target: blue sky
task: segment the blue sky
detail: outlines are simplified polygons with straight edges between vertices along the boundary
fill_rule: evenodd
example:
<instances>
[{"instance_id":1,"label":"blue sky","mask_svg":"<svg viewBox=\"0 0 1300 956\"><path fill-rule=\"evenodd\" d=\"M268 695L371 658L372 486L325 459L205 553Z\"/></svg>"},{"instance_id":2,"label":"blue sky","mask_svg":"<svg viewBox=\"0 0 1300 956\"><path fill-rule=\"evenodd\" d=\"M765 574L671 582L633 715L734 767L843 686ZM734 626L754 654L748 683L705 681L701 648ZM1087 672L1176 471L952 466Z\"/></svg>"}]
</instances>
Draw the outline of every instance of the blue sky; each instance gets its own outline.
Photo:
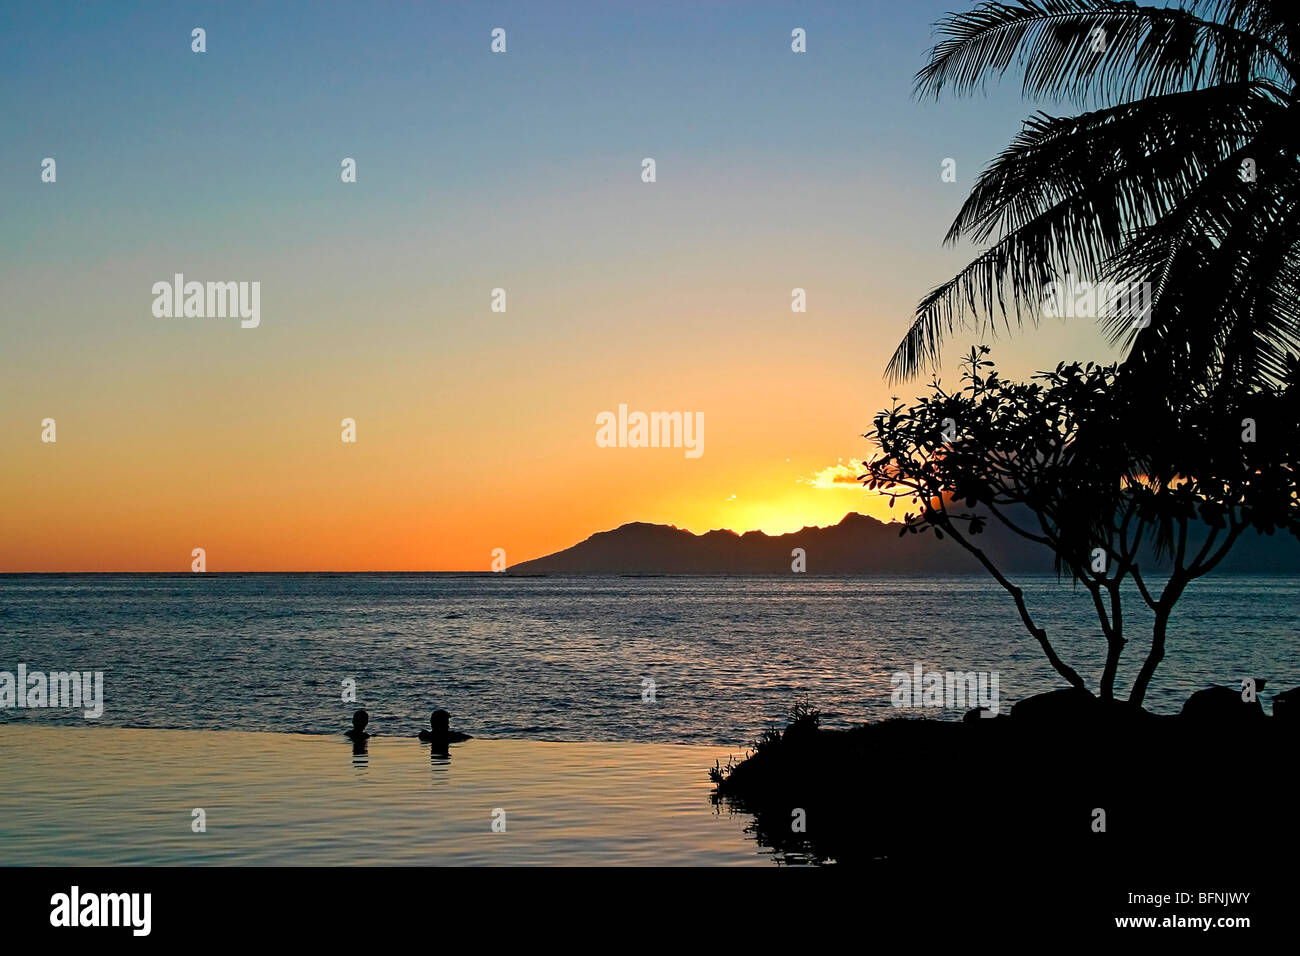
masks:
<instances>
[{"instance_id":1,"label":"blue sky","mask_svg":"<svg viewBox=\"0 0 1300 956\"><path fill-rule=\"evenodd\" d=\"M467 543L427 559L414 543L388 564L395 529L379 532L367 567L472 567L488 546L510 539L524 558L627 519L779 530L850 511L855 502L791 497L809 475L867 452L859 436L894 393L881 374L920 297L968 261L970 248L944 249L940 240L979 170L1017 131L1030 110L1015 81L969 100L917 101L912 80L951 1L859 3L423 3L7 4L0 11L0 289L7 306L0 324L0 442L18 457L6 493L35 500L62 488L9 533L43 549L42 513L66 528L45 563L70 568L81 552L110 567L113 531L94 509L145 510L160 494L175 495L174 513L138 566L155 566L226 509L251 507L246 475L270 468L256 528L228 546L255 556L243 566L340 567L323 528L332 501L393 482L394 516L358 512L348 545L416 510L438 540ZM707 412L709 452L695 463L591 457L593 415L621 404ZM254 333L223 322L158 321L149 311L152 284L182 272L192 279L261 281L263 322ZM1006 372L1025 375L1063 359L1111 357L1088 322L1029 333L998 347ZM348 482L313 459L344 414L363 417L376 457ZM57 409L84 438L51 473L27 443L31 425ZM174 488L141 490L131 460L158 476L198 471L193 501ZM546 462L526 490L501 458L522 452ZM297 534L314 542L309 558L263 557ZM281 495L304 512L292 529L274 527ZM508 316L487 313L488 292L509 289ZM809 312L790 314L793 287L807 289ZM40 182L42 158L57 159L57 184ZM358 182L340 183L342 158L357 160ZM657 183L640 182L642 157L656 158ZM492 28L507 30L507 54L490 52ZM790 52L792 28L807 30L807 54ZM207 53L191 52L192 28L206 29ZM312 468L326 468L310 495L298 486ZM958 182L940 182L944 158L957 160ZM954 359L973 336L956 335L946 355ZM569 517L543 529L537 513Z\"/></svg>"}]
</instances>

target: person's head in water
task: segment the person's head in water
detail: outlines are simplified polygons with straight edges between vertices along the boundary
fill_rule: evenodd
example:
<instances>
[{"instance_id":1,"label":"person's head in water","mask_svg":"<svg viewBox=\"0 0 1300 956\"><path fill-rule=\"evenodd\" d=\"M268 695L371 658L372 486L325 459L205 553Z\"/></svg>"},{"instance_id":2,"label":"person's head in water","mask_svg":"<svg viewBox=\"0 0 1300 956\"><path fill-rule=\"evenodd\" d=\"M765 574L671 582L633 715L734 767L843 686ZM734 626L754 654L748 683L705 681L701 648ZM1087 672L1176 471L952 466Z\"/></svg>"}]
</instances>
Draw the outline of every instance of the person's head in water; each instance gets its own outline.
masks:
<instances>
[{"instance_id":1,"label":"person's head in water","mask_svg":"<svg viewBox=\"0 0 1300 956\"><path fill-rule=\"evenodd\" d=\"M430 730L422 730L419 734L420 739L433 744L436 752L446 753L446 748L449 743L459 742L469 739L469 735L463 733L449 731L450 715L446 710L438 709L431 714L430 721Z\"/></svg>"},{"instance_id":2,"label":"person's head in water","mask_svg":"<svg viewBox=\"0 0 1300 956\"><path fill-rule=\"evenodd\" d=\"M364 731L369 719L367 711L360 709L354 713L352 720L354 731L359 733Z\"/></svg>"}]
</instances>

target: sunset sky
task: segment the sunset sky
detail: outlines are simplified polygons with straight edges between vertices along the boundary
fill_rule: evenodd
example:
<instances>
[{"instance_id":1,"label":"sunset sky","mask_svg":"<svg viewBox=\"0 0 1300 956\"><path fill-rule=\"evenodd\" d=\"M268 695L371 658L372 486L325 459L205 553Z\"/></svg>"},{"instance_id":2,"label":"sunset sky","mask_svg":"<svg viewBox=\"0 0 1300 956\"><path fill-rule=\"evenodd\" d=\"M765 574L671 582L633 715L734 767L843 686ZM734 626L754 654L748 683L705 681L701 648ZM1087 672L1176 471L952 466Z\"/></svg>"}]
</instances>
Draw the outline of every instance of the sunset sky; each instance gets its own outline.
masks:
<instances>
[{"instance_id":1,"label":"sunset sky","mask_svg":"<svg viewBox=\"0 0 1300 956\"><path fill-rule=\"evenodd\" d=\"M0 290L0 571L189 570L193 547L205 548L209 570L487 570L495 547L516 564L628 521L776 532L836 522L848 511L888 512L857 486L829 481L833 468L871 454L862 434L893 393L919 394L923 379L894 390L881 376L919 298L971 257L939 242L978 171L1017 131L1030 110L1013 82L977 99L918 102L911 93L937 18L960 0L897 3L522 3L6 5L0 12ZM155 318L151 286L179 272L196 281L260 281L261 327L221 318ZM597 448L595 417L618 407L704 413L704 450ZM1115 359L1089 322L1047 323L995 347L1003 369L1022 376L1063 359ZM492 55L489 32L505 27L509 52ZM790 52L792 28L807 29L808 53ZM807 289L808 313L791 313L792 288ZM190 52L193 27L206 28L208 53ZM357 183L340 182L342 158L357 159ZM957 159L957 184L940 182L943 158ZM340 441L342 418L357 420L357 444ZM40 182L42 158L57 160L57 183ZM41 419L57 420L57 443L41 442ZM642 157L656 159L657 183L641 182ZM507 312L489 310L495 287L507 289ZM950 360L973 336L949 339Z\"/></svg>"}]
</instances>

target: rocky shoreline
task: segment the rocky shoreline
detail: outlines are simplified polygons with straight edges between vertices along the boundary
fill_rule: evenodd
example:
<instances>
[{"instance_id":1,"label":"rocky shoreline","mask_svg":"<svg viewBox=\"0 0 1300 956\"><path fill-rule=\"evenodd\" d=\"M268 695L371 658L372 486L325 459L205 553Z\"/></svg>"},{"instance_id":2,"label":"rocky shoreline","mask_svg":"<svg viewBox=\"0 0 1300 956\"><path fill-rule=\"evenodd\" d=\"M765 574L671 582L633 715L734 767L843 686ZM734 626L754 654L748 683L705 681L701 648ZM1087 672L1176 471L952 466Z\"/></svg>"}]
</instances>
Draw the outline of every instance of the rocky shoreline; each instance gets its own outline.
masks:
<instances>
[{"instance_id":1,"label":"rocky shoreline","mask_svg":"<svg viewBox=\"0 0 1300 956\"><path fill-rule=\"evenodd\" d=\"M1290 857L1300 845L1293 781L1300 727L1296 690L1273 696L1274 716L1266 716L1258 699L1246 703L1240 691L1220 686L1195 693L1176 716L1159 716L1120 701L1104 701L1075 690L1060 690L1023 700L1004 716L983 720L972 710L962 722L900 718L838 731L821 729L817 711L797 705L785 730L765 732L744 759L713 768L714 802L755 815L757 840L792 861L909 865L958 858L986 867L1050 858L1054 864L1106 870L1145 855L1176 865L1179 861L1238 865L1264 851Z\"/></svg>"}]
</instances>

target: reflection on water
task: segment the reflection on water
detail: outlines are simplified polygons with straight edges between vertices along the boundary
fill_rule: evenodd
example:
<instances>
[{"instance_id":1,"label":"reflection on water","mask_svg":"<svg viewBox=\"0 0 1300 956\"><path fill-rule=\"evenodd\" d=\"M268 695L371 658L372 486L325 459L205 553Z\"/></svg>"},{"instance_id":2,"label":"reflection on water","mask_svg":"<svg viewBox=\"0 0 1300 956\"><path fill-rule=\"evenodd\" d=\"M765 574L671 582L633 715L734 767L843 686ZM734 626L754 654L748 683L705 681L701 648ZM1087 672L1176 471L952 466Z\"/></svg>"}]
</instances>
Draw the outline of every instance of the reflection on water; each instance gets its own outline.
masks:
<instances>
[{"instance_id":1,"label":"reflection on water","mask_svg":"<svg viewBox=\"0 0 1300 956\"><path fill-rule=\"evenodd\" d=\"M706 770L728 754L719 748L653 744L556 743L475 739L453 746L451 757L436 755L414 739L378 737L355 747L340 737L205 731L87 729L0 725L0 864L46 865L293 864L595 864L766 864L772 859L744 829L753 818L712 807ZM193 809L205 809L207 832L191 831ZM506 810L506 832L491 829L493 809Z\"/></svg>"},{"instance_id":2,"label":"reflection on water","mask_svg":"<svg viewBox=\"0 0 1300 956\"><path fill-rule=\"evenodd\" d=\"M440 753L431 746L427 744L421 744L422 748L429 751L431 770L434 785L437 785L440 777L445 777L450 766L451 756L447 753Z\"/></svg>"}]
</instances>

